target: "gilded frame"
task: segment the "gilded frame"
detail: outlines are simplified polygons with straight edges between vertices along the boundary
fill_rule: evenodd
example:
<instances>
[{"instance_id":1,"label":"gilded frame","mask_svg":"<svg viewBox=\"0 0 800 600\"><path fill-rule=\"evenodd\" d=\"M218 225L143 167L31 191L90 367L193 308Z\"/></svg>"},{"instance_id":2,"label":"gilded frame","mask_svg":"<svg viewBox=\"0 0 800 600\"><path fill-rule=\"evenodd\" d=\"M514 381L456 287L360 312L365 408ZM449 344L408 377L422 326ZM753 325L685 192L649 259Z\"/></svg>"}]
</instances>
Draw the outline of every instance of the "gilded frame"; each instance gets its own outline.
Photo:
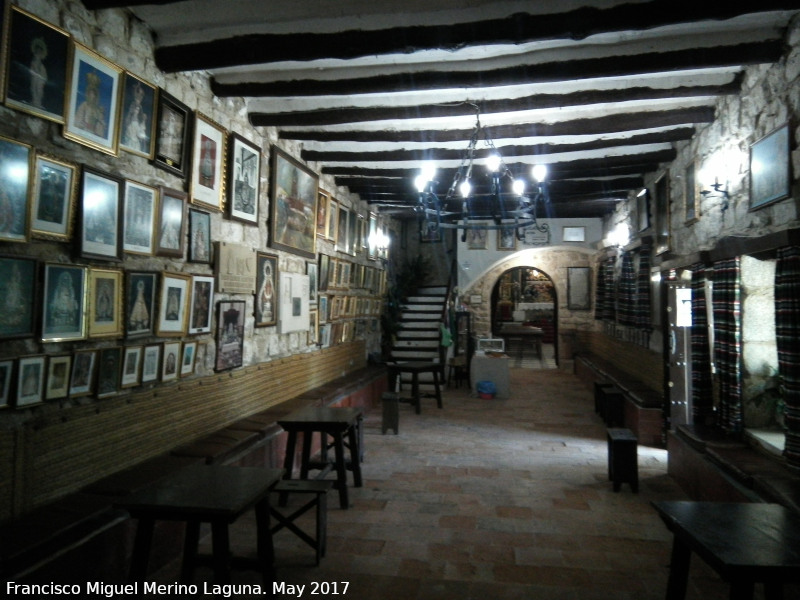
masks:
<instances>
[{"instance_id":1,"label":"gilded frame","mask_svg":"<svg viewBox=\"0 0 800 600\"><path fill-rule=\"evenodd\" d=\"M37 153L35 157L30 225L30 232L32 237L57 241L69 241L72 237L77 198L78 182L78 164L46 154Z\"/></svg>"},{"instance_id":2,"label":"gilded frame","mask_svg":"<svg viewBox=\"0 0 800 600\"><path fill-rule=\"evenodd\" d=\"M87 338L88 271L88 267L75 265L49 263L44 266L44 280L41 341L45 343L78 340Z\"/></svg>"},{"instance_id":3,"label":"gilded frame","mask_svg":"<svg viewBox=\"0 0 800 600\"><path fill-rule=\"evenodd\" d=\"M273 144L272 149L272 164L270 182L270 247L290 252L311 259L316 258L316 206L318 194L318 175Z\"/></svg>"},{"instance_id":4,"label":"gilded frame","mask_svg":"<svg viewBox=\"0 0 800 600\"><path fill-rule=\"evenodd\" d=\"M194 124L192 151L192 167L190 185L190 202L216 211L222 211L225 204L225 181L227 153L227 132L223 127L200 112L196 110Z\"/></svg>"},{"instance_id":5,"label":"gilded frame","mask_svg":"<svg viewBox=\"0 0 800 600\"><path fill-rule=\"evenodd\" d=\"M119 270L90 267L89 275L88 330L88 338L117 338L123 336L123 313L122 304L123 272Z\"/></svg>"}]
</instances>

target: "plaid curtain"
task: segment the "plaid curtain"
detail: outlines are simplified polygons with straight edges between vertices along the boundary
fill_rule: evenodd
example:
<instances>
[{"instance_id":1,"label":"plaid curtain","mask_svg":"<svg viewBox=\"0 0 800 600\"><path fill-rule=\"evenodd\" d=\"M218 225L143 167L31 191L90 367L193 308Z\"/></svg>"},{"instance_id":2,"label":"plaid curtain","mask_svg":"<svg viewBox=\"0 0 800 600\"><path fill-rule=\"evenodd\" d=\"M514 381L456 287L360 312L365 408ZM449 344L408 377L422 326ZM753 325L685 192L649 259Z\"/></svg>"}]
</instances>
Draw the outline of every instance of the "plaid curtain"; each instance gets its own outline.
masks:
<instances>
[{"instance_id":1,"label":"plaid curtain","mask_svg":"<svg viewBox=\"0 0 800 600\"><path fill-rule=\"evenodd\" d=\"M633 326L636 322L636 303L637 281L633 263L633 257L631 252L624 252L622 256L622 262L620 280L618 290L618 303L619 323L622 325Z\"/></svg>"},{"instance_id":2,"label":"plaid curtain","mask_svg":"<svg viewBox=\"0 0 800 600\"><path fill-rule=\"evenodd\" d=\"M595 319L613 321L615 318L615 304L614 283L615 257L611 257L600 263L599 269L596 294L595 313Z\"/></svg>"},{"instance_id":3,"label":"plaid curtain","mask_svg":"<svg viewBox=\"0 0 800 600\"><path fill-rule=\"evenodd\" d=\"M706 271L704 265L696 264L691 267L692 275L691 287L692 291L691 361L692 377L692 415L695 423L713 423L712 416L714 411L713 402L710 344L708 332L707 301L705 288L706 278Z\"/></svg>"},{"instance_id":4,"label":"plaid curtain","mask_svg":"<svg viewBox=\"0 0 800 600\"><path fill-rule=\"evenodd\" d=\"M800 248L795 246L778 249L775 282L775 314L779 372L782 384L785 407L785 417L786 433L784 454L789 465L800 469Z\"/></svg>"},{"instance_id":5,"label":"plaid curtain","mask_svg":"<svg viewBox=\"0 0 800 600\"><path fill-rule=\"evenodd\" d=\"M742 407L741 402L742 394L741 371L741 303L740 280L740 258L718 261L714 266L712 300L714 320L714 353L717 369L720 392L719 424L727 433L739 433L742 429Z\"/></svg>"},{"instance_id":6,"label":"plaid curtain","mask_svg":"<svg viewBox=\"0 0 800 600\"><path fill-rule=\"evenodd\" d=\"M639 265L637 277L636 304L636 309L634 317L634 325L643 329L652 329L651 312L651 282L650 263L651 250L649 246L644 246L640 249L639 256Z\"/></svg>"}]
</instances>

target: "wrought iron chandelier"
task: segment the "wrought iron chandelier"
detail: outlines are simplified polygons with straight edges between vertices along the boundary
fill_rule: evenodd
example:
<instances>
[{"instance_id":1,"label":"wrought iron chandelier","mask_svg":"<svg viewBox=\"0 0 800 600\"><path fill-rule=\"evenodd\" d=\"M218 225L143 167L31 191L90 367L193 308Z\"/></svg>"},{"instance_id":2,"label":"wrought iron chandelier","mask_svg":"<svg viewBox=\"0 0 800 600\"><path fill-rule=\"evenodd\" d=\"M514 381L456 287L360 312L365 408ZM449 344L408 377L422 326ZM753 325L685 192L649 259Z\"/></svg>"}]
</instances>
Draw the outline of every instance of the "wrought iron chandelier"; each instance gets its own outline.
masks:
<instances>
[{"instance_id":1,"label":"wrought iron chandelier","mask_svg":"<svg viewBox=\"0 0 800 600\"><path fill-rule=\"evenodd\" d=\"M532 228L541 233L549 232L549 224L537 222L538 205L549 208L548 184L546 180L547 168L542 164L534 165L531 171L534 185L531 193L526 194L526 183L524 179L515 177L503 160L492 139L488 137L480 121L480 108L473 104L476 111L476 119L467 148L463 152L460 164L444 197L440 197L436 192L436 167L431 163L425 163L415 181L419 196L415 209L420 219L428 220L432 226L444 229L463 229L462 241L466 241L466 231L470 229L514 230L518 239L524 239L524 230ZM482 138L488 151L485 163L491 179L488 190L477 194L473 187L473 168L476 164L476 151Z\"/></svg>"}]
</instances>

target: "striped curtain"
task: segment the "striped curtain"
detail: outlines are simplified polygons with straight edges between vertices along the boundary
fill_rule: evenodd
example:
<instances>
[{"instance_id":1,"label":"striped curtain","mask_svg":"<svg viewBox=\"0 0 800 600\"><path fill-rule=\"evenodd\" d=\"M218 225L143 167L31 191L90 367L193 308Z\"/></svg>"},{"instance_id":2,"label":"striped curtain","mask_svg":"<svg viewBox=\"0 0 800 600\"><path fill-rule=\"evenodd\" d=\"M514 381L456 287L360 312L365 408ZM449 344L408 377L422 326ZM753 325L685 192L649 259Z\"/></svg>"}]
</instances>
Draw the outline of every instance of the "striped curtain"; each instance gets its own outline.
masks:
<instances>
[{"instance_id":1,"label":"striped curtain","mask_svg":"<svg viewBox=\"0 0 800 600\"><path fill-rule=\"evenodd\" d=\"M737 433L742 431L742 416L741 347L741 303L740 280L740 258L718 261L714 266L713 277L712 303L714 320L714 353L720 391L719 424L727 433Z\"/></svg>"},{"instance_id":2,"label":"striped curtain","mask_svg":"<svg viewBox=\"0 0 800 600\"><path fill-rule=\"evenodd\" d=\"M778 249L775 282L775 314L779 372L782 383L785 406L785 418L786 430L784 454L789 465L795 468L800 468L800 248L795 246Z\"/></svg>"},{"instance_id":3,"label":"striped curtain","mask_svg":"<svg viewBox=\"0 0 800 600\"><path fill-rule=\"evenodd\" d=\"M692 375L692 413L694 423L713 424L712 416L714 411L713 402L710 344L709 338L706 290L705 291L706 273L704 265L696 264L691 267L692 275L691 287L692 291L691 361Z\"/></svg>"},{"instance_id":4,"label":"striped curtain","mask_svg":"<svg viewBox=\"0 0 800 600\"><path fill-rule=\"evenodd\" d=\"M650 271L651 263L650 259L651 255L651 250L649 246L644 246L640 249L639 256L639 264L637 277L636 304L636 310L634 318L634 325L640 328L650 330L652 329L651 312L651 275Z\"/></svg>"},{"instance_id":5,"label":"striped curtain","mask_svg":"<svg viewBox=\"0 0 800 600\"><path fill-rule=\"evenodd\" d=\"M620 280L618 290L618 302L619 324L624 325L631 326L635 325L637 280L633 264L633 257L631 252L624 252L622 256L622 262Z\"/></svg>"}]
</instances>

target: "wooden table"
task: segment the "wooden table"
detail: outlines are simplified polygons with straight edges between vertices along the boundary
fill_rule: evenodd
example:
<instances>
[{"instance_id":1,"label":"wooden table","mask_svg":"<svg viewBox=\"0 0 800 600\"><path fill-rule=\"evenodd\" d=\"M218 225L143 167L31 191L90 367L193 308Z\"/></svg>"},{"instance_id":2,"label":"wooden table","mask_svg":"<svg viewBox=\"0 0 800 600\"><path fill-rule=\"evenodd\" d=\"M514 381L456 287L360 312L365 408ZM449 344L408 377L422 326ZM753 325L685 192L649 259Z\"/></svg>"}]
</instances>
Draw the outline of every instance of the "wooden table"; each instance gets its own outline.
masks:
<instances>
[{"instance_id":1,"label":"wooden table","mask_svg":"<svg viewBox=\"0 0 800 600\"><path fill-rule=\"evenodd\" d=\"M681 600L685 598L691 553L695 553L716 570L725 581L730 582L730 599L752 599L756 582L764 583L766 600L781 599L784 583L800 582L800 517L782 505L759 503L730 503L675 501L653 502L656 510L674 535L670 573L666 596L667 600Z\"/></svg>"},{"instance_id":2,"label":"wooden table","mask_svg":"<svg viewBox=\"0 0 800 600\"><path fill-rule=\"evenodd\" d=\"M321 435L321 453L322 463L319 467L326 471L330 466L327 456L328 445L326 436L330 435L333 439L334 457L333 465L337 474L337 484L341 508L349 508L347 481L347 462L345 456L345 444L350 448L350 465L353 472L354 487L363 486L360 463L362 459L361 440L363 413L362 408L352 407L309 407L295 411L277 421L288 434L284 466L285 478L291 480L298 432L303 434L303 443L301 459L301 479L307 479L311 467L310 454L313 434L318 431Z\"/></svg>"},{"instance_id":3,"label":"wooden table","mask_svg":"<svg viewBox=\"0 0 800 600\"><path fill-rule=\"evenodd\" d=\"M232 563L228 526L249 509L254 508L257 522L257 561L244 561L237 558L237 563L256 567L261 571L264 585L272 589L274 552L270 530L268 497L270 490L281 478L283 470L249 467L197 465L187 467L143 489L133 493L119 503L138 523L129 578L131 583L146 581L150 553L156 520L185 521L186 526L181 577L183 583L191 582L198 559L197 551L199 539L200 523L207 522L211 524L213 553L212 560L215 582L221 584L229 583Z\"/></svg>"},{"instance_id":4,"label":"wooden table","mask_svg":"<svg viewBox=\"0 0 800 600\"><path fill-rule=\"evenodd\" d=\"M519 352L519 357L522 358L523 349L527 342L532 345L536 352L538 358L542 360L542 348L543 330L537 327L515 324L510 324L506 323L501 326L500 335L505 341L506 351L509 351L509 341L512 339L520 339Z\"/></svg>"},{"instance_id":5,"label":"wooden table","mask_svg":"<svg viewBox=\"0 0 800 600\"><path fill-rule=\"evenodd\" d=\"M412 403L414 404L416 414L421 414L421 399L422 395L419 386L419 375L422 373L432 373L436 399L438 408L443 408L439 374L443 372L443 365L435 362L419 362L409 361L405 362L392 363L388 365L389 377L390 382L392 382L403 373L409 373L412 377Z\"/></svg>"}]
</instances>

